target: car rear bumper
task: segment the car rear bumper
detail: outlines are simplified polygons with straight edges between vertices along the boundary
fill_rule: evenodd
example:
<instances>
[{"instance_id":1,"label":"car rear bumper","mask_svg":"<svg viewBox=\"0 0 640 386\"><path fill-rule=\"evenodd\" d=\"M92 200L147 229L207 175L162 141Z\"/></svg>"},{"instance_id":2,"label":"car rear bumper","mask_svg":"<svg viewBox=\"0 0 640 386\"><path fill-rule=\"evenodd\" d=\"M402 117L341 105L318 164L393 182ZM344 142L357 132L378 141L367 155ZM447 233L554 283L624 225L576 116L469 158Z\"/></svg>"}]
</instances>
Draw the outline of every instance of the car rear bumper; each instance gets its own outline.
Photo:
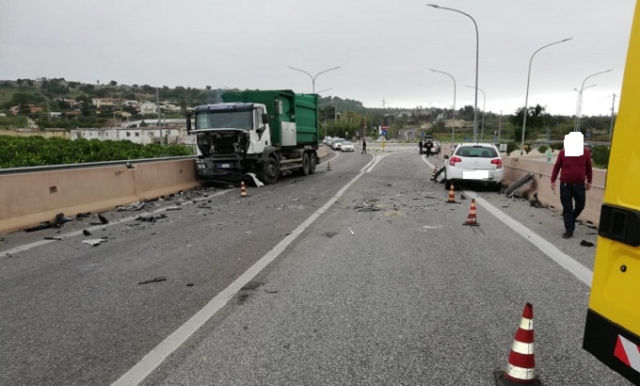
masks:
<instances>
[{"instance_id":1,"label":"car rear bumper","mask_svg":"<svg viewBox=\"0 0 640 386\"><path fill-rule=\"evenodd\" d=\"M473 169L465 169L447 166L446 169L446 178L449 180L456 180L460 181L484 184L488 185L501 183L504 177L504 170L502 169L491 170ZM485 174L487 177L480 176L477 174Z\"/></svg>"}]
</instances>

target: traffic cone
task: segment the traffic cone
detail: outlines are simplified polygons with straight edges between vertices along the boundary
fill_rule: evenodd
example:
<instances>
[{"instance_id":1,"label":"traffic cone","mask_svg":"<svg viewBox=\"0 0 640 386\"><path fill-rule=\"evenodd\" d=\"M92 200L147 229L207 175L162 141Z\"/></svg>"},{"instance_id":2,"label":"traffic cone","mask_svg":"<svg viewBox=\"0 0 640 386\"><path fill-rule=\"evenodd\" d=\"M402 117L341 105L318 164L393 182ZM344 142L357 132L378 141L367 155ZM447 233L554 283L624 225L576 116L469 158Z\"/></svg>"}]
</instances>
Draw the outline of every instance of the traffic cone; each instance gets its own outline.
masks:
<instances>
[{"instance_id":1,"label":"traffic cone","mask_svg":"<svg viewBox=\"0 0 640 386\"><path fill-rule=\"evenodd\" d=\"M430 180L433 181L435 181L435 177L437 170L437 166L434 166L431 178Z\"/></svg>"},{"instance_id":2,"label":"traffic cone","mask_svg":"<svg viewBox=\"0 0 640 386\"><path fill-rule=\"evenodd\" d=\"M453 182L451 182L449 194L448 198L446 202L447 203L457 203L455 200L455 193L454 186Z\"/></svg>"},{"instance_id":3,"label":"traffic cone","mask_svg":"<svg viewBox=\"0 0 640 386\"><path fill-rule=\"evenodd\" d=\"M498 370L494 372L497 386L534 385L543 386L535 371L534 337L533 322L533 307L530 303L526 303L520 323L514 339L508 361L506 371Z\"/></svg>"},{"instance_id":4,"label":"traffic cone","mask_svg":"<svg viewBox=\"0 0 640 386\"><path fill-rule=\"evenodd\" d=\"M469 212L468 217L466 221L463 225L474 226L478 226L481 224L477 223L476 212L475 199L472 199Z\"/></svg>"},{"instance_id":5,"label":"traffic cone","mask_svg":"<svg viewBox=\"0 0 640 386\"><path fill-rule=\"evenodd\" d=\"M241 197L247 197L247 192L244 181L241 181Z\"/></svg>"},{"instance_id":6,"label":"traffic cone","mask_svg":"<svg viewBox=\"0 0 640 386\"><path fill-rule=\"evenodd\" d=\"M331 171L330 162L328 162L327 165L327 171Z\"/></svg>"}]
</instances>

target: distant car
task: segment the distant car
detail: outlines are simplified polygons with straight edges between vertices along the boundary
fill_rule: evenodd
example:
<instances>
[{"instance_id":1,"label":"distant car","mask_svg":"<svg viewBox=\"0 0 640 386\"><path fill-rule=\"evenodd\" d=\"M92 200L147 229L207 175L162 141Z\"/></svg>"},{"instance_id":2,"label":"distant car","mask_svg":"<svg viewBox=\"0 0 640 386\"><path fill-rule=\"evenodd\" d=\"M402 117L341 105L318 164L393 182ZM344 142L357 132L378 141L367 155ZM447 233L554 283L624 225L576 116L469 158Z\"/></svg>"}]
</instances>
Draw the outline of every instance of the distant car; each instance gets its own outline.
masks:
<instances>
[{"instance_id":1,"label":"distant car","mask_svg":"<svg viewBox=\"0 0 640 386\"><path fill-rule=\"evenodd\" d=\"M341 149L341 146L344 141L345 143L345 139L339 138L334 138L333 142L331 146L331 147L333 150L337 150Z\"/></svg>"},{"instance_id":2,"label":"distant car","mask_svg":"<svg viewBox=\"0 0 640 386\"><path fill-rule=\"evenodd\" d=\"M446 189L450 189L451 183L462 182L480 184L486 186L490 186L497 190L501 188L504 175L503 161L498 149L494 144L484 143L462 143L457 145L452 155L445 162L445 185Z\"/></svg>"},{"instance_id":3,"label":"distant car","mask_svg":"<svg viewBox=\"0 0 640 386\"><path fill-rule=\"evenodd\" d=\"M341 151L346 152L354 152L355 150L354 144L352 142L348 141L343 141L345 142L342 142L340 147Z\"/></svg>"},{"instance_id":4,"label":"distant car","mask_svg":"<svg viewBox=\"0 0 640 386\"><path fill-rule=\"evenodd\" d=\"M432 139L432 143L431 154L439 154L441 149L441 145L440 142L433 140ZM423 144L423 146L425 154L426 154L426 140Z\"/></svg>"}]
</instances>

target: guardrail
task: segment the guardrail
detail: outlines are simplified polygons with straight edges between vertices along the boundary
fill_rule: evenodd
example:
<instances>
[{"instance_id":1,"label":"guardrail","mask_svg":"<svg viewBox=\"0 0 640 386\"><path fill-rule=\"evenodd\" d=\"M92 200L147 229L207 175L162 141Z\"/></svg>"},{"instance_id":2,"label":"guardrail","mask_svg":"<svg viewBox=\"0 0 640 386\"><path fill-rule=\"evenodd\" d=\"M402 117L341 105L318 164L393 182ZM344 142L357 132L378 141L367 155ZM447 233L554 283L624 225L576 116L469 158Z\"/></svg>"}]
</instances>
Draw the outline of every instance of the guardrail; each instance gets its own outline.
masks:
<instances>
[{"instance_id":1,"label":"guardrail","mask_svg":"<svg viewBox=\"0 0 640 386\"><path fill-rule=\"evenodd\" d=\"M145 163L172 161L188 160L197 158L197 156L186 156L166 157L142 159L122 160L84 163L66 164L27 167L7 168L0 168L0 175L25 173L42 172L60 170L80 169L82 168L111 166L130 165Z\"/></svg>"}]
</instances>

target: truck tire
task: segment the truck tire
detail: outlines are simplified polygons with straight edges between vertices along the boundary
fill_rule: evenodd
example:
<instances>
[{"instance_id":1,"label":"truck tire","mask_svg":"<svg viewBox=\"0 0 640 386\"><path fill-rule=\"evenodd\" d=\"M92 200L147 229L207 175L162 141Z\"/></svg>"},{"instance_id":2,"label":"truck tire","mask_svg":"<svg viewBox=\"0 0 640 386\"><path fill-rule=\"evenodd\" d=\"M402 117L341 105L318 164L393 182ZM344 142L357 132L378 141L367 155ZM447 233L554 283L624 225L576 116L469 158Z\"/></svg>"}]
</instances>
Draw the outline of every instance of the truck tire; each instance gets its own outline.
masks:
<instances>
[{"instance_id":1,"label":"truck tire","mask_svg":"<svg viewBox=\"0 0 640 386\"><path fill-rule=\"evenodd\" d=\"M310 157L308 153L304 153L303 156L302 166L302 170L301 171L303 176L306 176L310 174L311 165L311 161Z\"/></svg>"},{"instance_id":2,"label":"truck tire","mask_svg":"<svg viewBox=\"0 0 640 386\"><path fill-rule=\"evenodd\" d=\"M266 185L274 184L277 182L280 172L279 163L273 158L269 157L263 165L263 168L260 174L261 178Z\"/></svg>"},{"instance_id":3,"label":"truck tire","mask_svg":"<svg viewBox=\"0 0 640 386\"><path fill-rule=\"evenodd\" d=\"M315 152L311 152L313 153L310 153L310 174L314 174L316 170L317 162L318 161L317 156Z\"/></svg>"}]
</instances>

